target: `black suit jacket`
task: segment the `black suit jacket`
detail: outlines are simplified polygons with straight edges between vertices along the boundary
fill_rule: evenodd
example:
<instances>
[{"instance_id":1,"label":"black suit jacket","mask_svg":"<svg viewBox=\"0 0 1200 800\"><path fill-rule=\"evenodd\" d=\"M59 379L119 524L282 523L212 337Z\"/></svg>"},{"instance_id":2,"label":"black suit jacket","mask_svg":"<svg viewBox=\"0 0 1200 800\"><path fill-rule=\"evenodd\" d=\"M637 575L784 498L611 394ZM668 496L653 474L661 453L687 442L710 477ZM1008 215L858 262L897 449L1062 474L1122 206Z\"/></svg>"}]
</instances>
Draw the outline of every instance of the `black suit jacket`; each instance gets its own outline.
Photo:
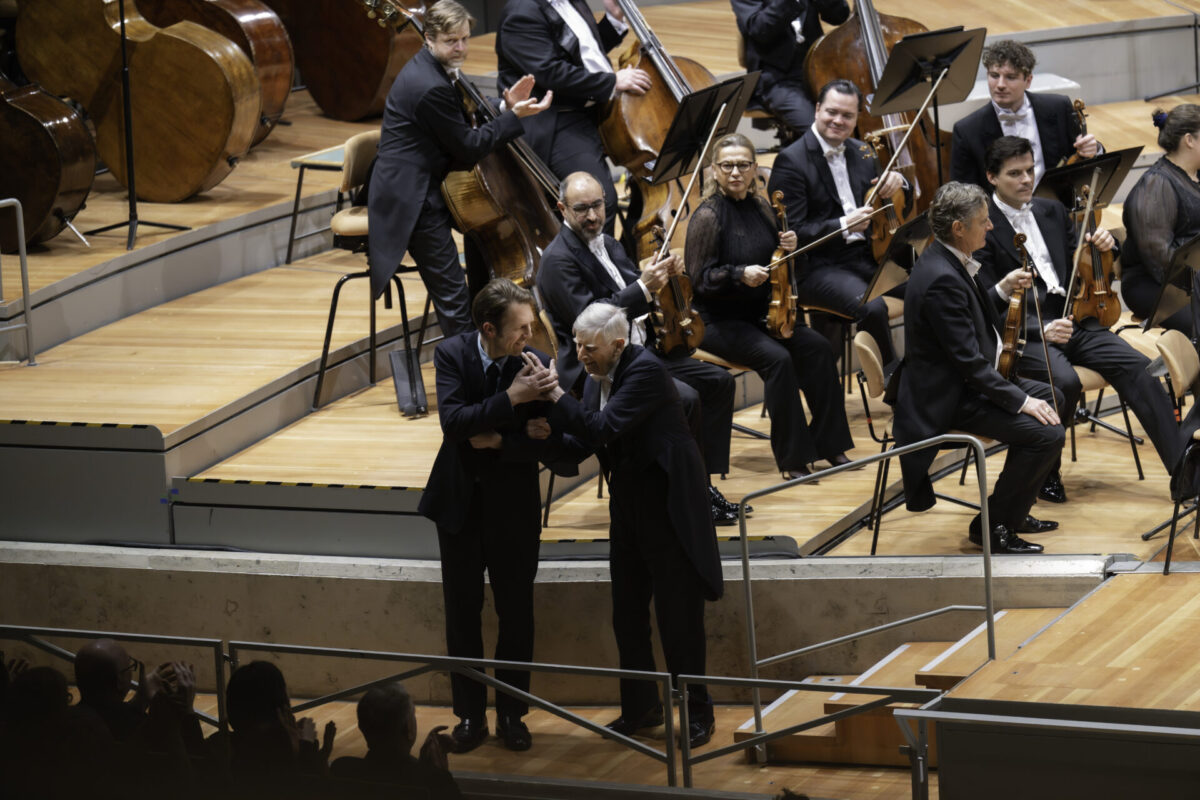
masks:
<instances>
[{"instance_id":1,"label":"black suit jacket","mask_svg":"<svg viewBox=\"0 0 1200 800\"><path fill-rule=\"evenodd\" d=\"M978 184L990 192L991 188L986 175L985 153L989 145L1004 134L993 105L990 99L985 105L957 122L953 127L950 176L952 180ZM1028 92L1040 139L1044 163L1047 169L1053 168L1064 158L1074 153L1074 142L1080 131L1070 98L1057 94L1041 94Z\"/></svg>"},{"instance_id":2,"label":"black suit jacket","mask_svg":"<svg viewBox=\"0 0 1200 800\"><path fill-rule=\"evenodd\" d=\"M905 353L893 423L897 445L904 445L942 434L951 429L958 410L966 403L988 401L1016 415L1026 400L1026 393L1000 375L996 368L998 309L1003 302L994 289L984 291L946 247L936 240L924 251L911 272L905 297ZM935 498L927 472L937 453L931 449L900 457L908 509L917 511L932 507Z\"/></svg>"},{"instance_id":3,"label":"black suit jacket","mask_svg":"<svg viewBox=\"0 0 1200 800\"><path fill-rule=\"evenodd\" d=\"M804 60L809 49L823 34L821 20L834 25L848 20L850 11L846 0L731 0L739 31L744 39L746 68L749 73L760 69L761 75L755 92L765 91L783 79L804 81ZM797 42L791 22L801 17L804 42Z\"/></svg>"},{"instance_id":4,"label":"black suit jacket","mask_svg":"<svg viewBox=\"0 0 1200 800\"><path fill-rule=\"evenodd\" d=\"M799 139L780 152L773 166L768 185L769 195L778 190L783 192L789 227L796 232L800 247L838 229L844 213L831 170L814 129L810 129ZM877 159L871 148L863 142L849 137L845 143L844 153L851 189L856 203L861 205L878 171ZM826 266L836 266L853 247L839 236L807 253L807 269L813 270Z\"/></svg>"},{"instance_id":5,"label":"black suit jacket","mask_svg":"<svg viewBox=\"0 0 1200 800\"><path fill-rule=\"evenodd\" d=\"M558 342L557 366L563 388L573 387L583 372L573 342L573 323L582 310L594 302L608 302L626 309L630 321L651 311L651 305L637 281L640 273L618 242L610 236L603 234L606 251L626 283L625 288L619 288L608 272L574 230L565 224L543 253L536 279L537 285L546 309L551 316Z\"/></svg>"},{"instance_id":6,"label":"black suit jacket","mask_svg":"<svg viewBox=\"0 0 1200 800\"><path fill-rule=\"evenodd\" d=\"M496 147L519 136L523 130L516 115L507 110L494 121L475 128L468 125L456 87L429 50L423 47L402 69L389 92L384 112L378 154L371 179L368 202L372 296L378 296L398 267L408 247L410 236L423 209L432 208L447 213L440 193L442 181L451 170L469 169Z\"/></svg>"},{"instance_id":7,"label":"black suit jacket","mask_svg":"<svg viewBox=\"0 0 1200 800\"><path fill-rule=\"evenodd\" d=\"M546 403L533 402L513 407L505 391L523 364L519 358L505 358L496 393L485 398L485 375L478 349L478 332L469 331L447 338L436 347L435 358L438 413L444 437L419 505L419 512L447 531L458 532L464 525L477 483L486 482L511 498L511 503L498 518L506 527L525 527L536 533L540 528L540 496L538 462L561 458L563 443L558 433L545 440L530 439L524 432L527 420L547 414ZM473 448L469 437L494 430L504 437L501 450ZM549 357L531 348L524 348L548 365Z\"/></svg>"},{"instance_id":8,"label":"black suit jacket","mask_svg":"<svg viewBox=\"0 0 1200 800\"><path fill-rule=\"evenodd\" d=\"M557 115L562 111L588 109L598 119L615 87L615 73L591 73L583 65L578 38L546 0L508 0L500 16L495 40L500 86L509 87L526 74L532 74L536 82L533 95L540 97L548 90L555 92L552 104L547 111L525 118L524 125L527 136L535 150L544 156L553 150ZM603 50L610 50L623 39L606 17L596 24L594 14L583 0L570 0L589 26Z\"/></svg>"},{"instance_id":9,"label":"black suit jacket","mask_svg":"<svg viewBox=\"0 0 1200 800\"><path fill-rule=\"evenodd\" d=\"M606 474L622 474L622 484L637 485L637 474L656 466L666 473L668 496L652 500L666 503L676 536L705 586L707 599L717 600L724 589L703 461L695 440L690 433L673 379L658 358L640 346L626 346L616 368L609 399L603 410L599 410L599 382L587 380L582 403L565 394L554 406L550 416L550 425L577 438L582 446L595 451ZM630 503L631 499L614 495L613 502Z\"/></svg>"}]
</instances>

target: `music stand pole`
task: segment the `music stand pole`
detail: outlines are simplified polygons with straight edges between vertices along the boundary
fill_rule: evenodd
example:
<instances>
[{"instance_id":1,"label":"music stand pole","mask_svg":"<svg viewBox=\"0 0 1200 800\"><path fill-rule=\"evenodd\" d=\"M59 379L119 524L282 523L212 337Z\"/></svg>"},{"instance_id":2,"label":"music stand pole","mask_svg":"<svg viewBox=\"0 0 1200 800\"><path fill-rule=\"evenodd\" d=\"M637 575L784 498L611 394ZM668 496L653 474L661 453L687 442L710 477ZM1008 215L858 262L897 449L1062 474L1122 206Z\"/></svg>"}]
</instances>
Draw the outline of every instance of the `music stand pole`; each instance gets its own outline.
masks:
<instances>
[{"instance_id":1,"label":"music stand pole","mask_svg":"<svg viewBox=\"0 0 1200 800\"><path fill-rule=\"evenodd\" d=\"M126 26L125 4L124 0L117 0L120 19L121 51L122 63L121 76L123 100L124 142L125 161L128 193L128 221L118 223L87 231L88 236L128 226L127 250L133 250L139 224L179 231L190 230L187 226L138 220L132 124L132 109L130 95L130 84Z\"/></svg>"}]
</instances>

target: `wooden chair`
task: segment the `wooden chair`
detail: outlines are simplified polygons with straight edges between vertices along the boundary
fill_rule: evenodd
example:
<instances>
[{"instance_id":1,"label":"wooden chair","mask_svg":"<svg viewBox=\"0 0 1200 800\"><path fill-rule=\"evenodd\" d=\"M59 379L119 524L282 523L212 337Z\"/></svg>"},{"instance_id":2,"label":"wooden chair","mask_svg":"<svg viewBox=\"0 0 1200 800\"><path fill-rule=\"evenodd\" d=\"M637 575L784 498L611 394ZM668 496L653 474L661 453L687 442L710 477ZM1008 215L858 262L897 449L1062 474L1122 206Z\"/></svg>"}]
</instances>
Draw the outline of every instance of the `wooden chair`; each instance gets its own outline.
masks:
<instances>
[{"instance_id":1,"label":"wooden chair","mask_svg":"<svg viewBox=\"0 0 1200 800\"><path fill-rule=\"evenodd\" d=\"M335 213L330 224L334 239L334 246L355 253L368 253L368 266L363 272L345 274L338 279L333 291L312 405L313 411L319 407L321 391L327 367L332 334L341 290L349 280L370 279L368 206L352 205ZM384 291L385 308L392 308L391 285L395 286L401 313L405 364L410 390L410 407L403 410L407 413L425 414L427 410L420 370L420 353L432 300L427 296L415 351L411 346L411 333L406 306L404 289L398 273L416 271L416 266L402 265ZM350 195L365 183L370 166L378 148L380 130L371 130L353 136L346 141L340 192ZM372 384L376 381L375 355L376 351L376 306L374 298L369 298L370 316L369 347L369 377Z\"/></svg>"},{"instance_id":2,"label":"wooden chair","mask_svg":"<svg viewBox=\"0 0 1200 800\"><path fill-rule=\"evenodd\" d=\"M1076 462L1076 428L1079 423L1089 422L1093 433L1098 425L1127 439L1130 444L1139 480L1144 480L1144 474L1137 447L1144 443L1143 439L1133 434L1127 405L1123 398L1118 397L1125 424L1124 430L1105 422L1098 417L1104 392L1110 385L1100 374L1086 367L1073 366L1081 385L1080 405L1076 412L1075 424L1070 426L1071 450L1071 460ZM1097 392L1094 409L1088 409L1086 399L1088 392Z\"/></svg>"},{"instance_id":3,"label":"wooden chair","mask_svg":"<svg viewBox=\"0 0 1200 800\"><path fill-rule=\"evenodd\" d=\"M1158 339L1158 349L1168 370L1173 394L1177 407L1181 407L1183 395L1190 389L1200 376L1200 361L1195 348L1187 336L1178 331L1168 330ZM1183 498L1175 499L1163 572L1164 576L1169 573L1174 542ZM1193 505L1192 511L1196 516L1193 538L1200 538L1200 510ZM1200 441L1200 429L1193 436L1193 441ZM1195 498L1194 502L1200 502L1200 498Z\"/></svg>"}]
</instances>

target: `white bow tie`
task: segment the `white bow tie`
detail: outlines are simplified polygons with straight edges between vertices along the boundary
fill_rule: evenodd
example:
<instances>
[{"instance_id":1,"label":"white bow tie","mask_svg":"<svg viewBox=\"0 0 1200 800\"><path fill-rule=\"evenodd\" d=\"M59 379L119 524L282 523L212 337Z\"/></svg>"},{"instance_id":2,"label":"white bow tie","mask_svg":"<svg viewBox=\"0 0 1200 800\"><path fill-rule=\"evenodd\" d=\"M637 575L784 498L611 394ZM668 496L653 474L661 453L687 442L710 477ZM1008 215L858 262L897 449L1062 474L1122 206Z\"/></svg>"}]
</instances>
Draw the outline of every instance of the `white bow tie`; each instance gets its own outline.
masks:
<instances>
[{"instance_id":1,"label":"white bow tie","mask_svg":"<svg viewBox=\"0 0 1200 800\"><path fill-rule=\"evenodd\" d=\"M1014 112L1008 111L998 112L998 119L1001 124L1009 124L1022 122L1028 119L1029 115L1029 108Z\"/></svg>"},{"instance_id":2,"label":"white bow tie","mask_svg":"<svg viewBox=\"0 0 1200 800\"><path fill-rule=\"evenodd\" d=\"M825 151L825 156L827 160L831 160L844 154L845 146L846 145L843 144L833 147Z\"/></svg>"}]
</instances>

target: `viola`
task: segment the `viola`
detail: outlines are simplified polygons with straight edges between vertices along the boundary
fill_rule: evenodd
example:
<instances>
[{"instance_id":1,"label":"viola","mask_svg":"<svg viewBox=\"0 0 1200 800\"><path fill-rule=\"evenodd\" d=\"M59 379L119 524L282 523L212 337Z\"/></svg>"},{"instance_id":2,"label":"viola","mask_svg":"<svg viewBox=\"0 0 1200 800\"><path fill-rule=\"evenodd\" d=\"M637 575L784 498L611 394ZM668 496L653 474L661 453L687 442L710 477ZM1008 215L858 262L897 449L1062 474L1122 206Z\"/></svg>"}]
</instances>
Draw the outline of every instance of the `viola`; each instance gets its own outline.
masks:
<instances>
[{"instance_id":1,"label":"viola","mask_svg":"<svg viewBox=\"0 0 1200 800\"><path fill-rule=\"evenodd\" d=\"M348 3L325 0L262 0L282 19L294 47L296 65L313 100L328 117L344 121L355 121L380 115L383 111L388 92L401 69L423 46L423 37L407 18L397 12L381 26L360 14L346 12ZM367 7L390 8L386 3L363 0Z\"/></svg>"},{"instance_id":2,"label":"viola","mask_svg":"<svg viewBox=\"0 0 1200 800\"><path fill-rule=\"evenodd\" d=\"M1071 280L1068 287L1068 299L1065 314L1079 321L1095 317L1104 328L1109 328L1117 322L1121 314L1121 303L1113 287L1115 275L1112 251L1100 251L1095 244L1085 240L1098 229L1102 211L1093 204L1095 185L1099 170L1095 170L1091 187L1082 187L1083 196L1087 201L1084 209L1073 212L1078 233L1077 246ZM1078 290L1073 290L1077 284Z\"/></svg>"},{"instance_id":3,"label":"viola","mask_svg":"<svg viewBox=\"0 0 1200 800\"><path fill-rule=\"evenodd\" d=\"M180 22L162 29L143 18L132 0L125 2L138 198L153 202L178 202L213 187L226 177L250 147L261 103L259 86L250 60L227 38L192 22ZM97 151L119 183L126 184L119 5L115 0L40 0L20 5L16 36L18 55L26 75L56 95L69 96L83 106L94 124Z\"/></svg>"},{"instance_id":4,"label":"viola","mask_svg":"<svg viewBox=\"0 0 1200 800\"><path fill-rule=\"evenodd\" d=\"M773 266L770 271L771 299L769 305L766 322L768 333L776 339L789 339L794 332L798 311L795 282L795 271L792 257L779 248L775 252L772 258ZM776 213L780 233L786 232L788 228L783 192L778 190L772 194L770 202Z\"/></svg>"},{"instance_id":5,"label":"viola","mask_svg":"<svg viewBox=\"0 0 1200 800\"><path fill-rule=\"evenodd\" d=\"M15 197L21 202L26 244L30 245L49 240L59 234L82 208L91 188L95 171L95 147L90 133L78 113L67 104L32 84L21 88L0 77L0 130L4 131L4 146L0 148L0 197ZM0 210L0 253L14 253L18 246L14 209Z\"/></svg>"},{"instance_id":6,"label":"viola","mask_svg":"<svg viewBox=\"0 0 1200 800\"><path fill-rule=\"evenodd\" d=\"M251 61L261 89L261 107L251 145L257 145L269 135L282 116L293 84L294 56L291 41L280 17L260 0L137 0L138 9L149 22L159 27L166 27L185 20L194 22L219 33L234 42Z\"/></svg>"},{"instance_id":7,"label":"viola","mask_svg":"<svg viewBox=\"0 0 1200 800\"><path fill-rule=\"evenodd\" d=\"M882 76L890 49L904 36L927 31L925 26L913 20L876 12L872 0L857 0L856 7L850 18L817 41L806 55L805 70L808 85L814 89L838 78L850 79L867 95L874 90ZM942 141L941 153L943 172L948 175L949 143L926 114L915 120L909 115L894 114L879 118L861 112L858 118L858 130L863 138L873 130L879 134L881 163L888 163L899 147L901 139L910 126L915 125L917 129L898 156L895 167L907 178L911 192L906 197L884 198L895 203L897 220L903 224L928 207L938 186L938 141ZM884 253L890 240L890 236L872 246L876 253Z\"/></svg>"},{"instance_id":8,"label":"viola","mask_svg":"<svg viewBox=\"0 0 1200 800\"><path fill-rule=\"evenodd\" d=\"M1013 291L1010 297L1001 338L1002 346L997 368L1003 377L1010 380L1015 377L1015 366L1023 352L1026 341L1024 337L1025 313L1025 296L1026 288L1018 286ZM1032 274L1033 264L1024 246L1027 236L1018 232L1014 237L1014 245L1021 258L1021 268Z\"/></svg>"}]
</instances>

